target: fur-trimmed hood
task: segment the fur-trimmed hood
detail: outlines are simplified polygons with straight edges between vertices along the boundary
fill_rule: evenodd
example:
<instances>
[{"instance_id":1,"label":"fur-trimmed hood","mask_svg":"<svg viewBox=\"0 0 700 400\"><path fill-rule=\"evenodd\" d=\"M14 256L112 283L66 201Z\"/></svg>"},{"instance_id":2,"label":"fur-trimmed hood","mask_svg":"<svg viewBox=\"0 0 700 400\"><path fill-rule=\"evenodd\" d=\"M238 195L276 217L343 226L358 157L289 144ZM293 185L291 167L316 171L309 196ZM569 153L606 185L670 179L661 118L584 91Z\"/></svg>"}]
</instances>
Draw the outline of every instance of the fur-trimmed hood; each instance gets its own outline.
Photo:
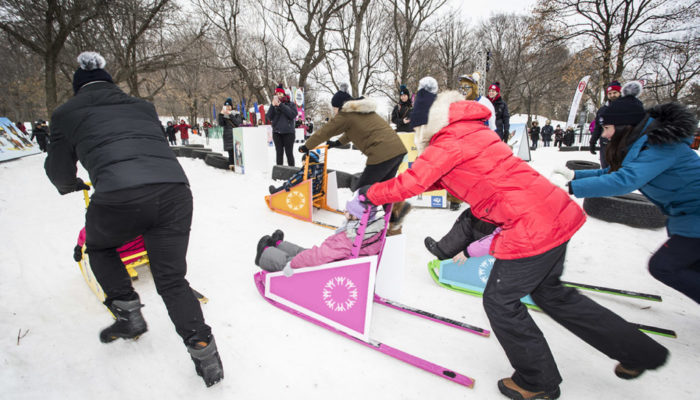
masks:
<instances>
[{"instance_id":1,"label":"fur-trimmed hood","mask_svg":"<svg viewBox=\"0 0 700 400\"><path fill-rule=\"evenodd\" d=\"M688 108L678 103L665 103L653 107L646 112L654 119L654 123L650 126L646 133L649 144L662 144L686 141L695 135L698 122Z\"/></svg>"},{"instance_id":2,"label":"fur-trimmed hood","mask_svg":"<svg viewBox=\"0 0 700 400\"><path fill-rule=\"evenodd\" d=\"M446 91L437 95L437 97L430 108L427 124L416 128L415 142L417 146L419 153L428 145L435 134L445 127L454 122L461 121L485 121L490 117L491 111L483 105L475 101L469 101L465 100L463 95L457 91Z\"/></svg>"},{"instance_id":3,"label":"fur-trimmed hood","mask_svg":"<svg viewBox=\"0 0 700 400\"><path fill-rule=\"evenodd\" d=\"M360 99L346 101L341 108L340 112L348 112L363 113L368 114L376 111L377 106L375 100L368 98L358 98Z\"/></svg>"}]
</instances>

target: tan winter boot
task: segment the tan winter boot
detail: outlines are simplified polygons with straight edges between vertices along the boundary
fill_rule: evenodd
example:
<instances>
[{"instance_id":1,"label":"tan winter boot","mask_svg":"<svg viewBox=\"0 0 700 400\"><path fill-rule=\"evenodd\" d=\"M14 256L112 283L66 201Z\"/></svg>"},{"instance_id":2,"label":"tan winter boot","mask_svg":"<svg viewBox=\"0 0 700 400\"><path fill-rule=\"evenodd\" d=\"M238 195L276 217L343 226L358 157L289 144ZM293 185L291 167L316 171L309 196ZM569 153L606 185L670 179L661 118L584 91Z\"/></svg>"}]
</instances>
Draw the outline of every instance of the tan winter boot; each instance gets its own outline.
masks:
<instances>
[{"instance_id":1,"label":"tan winter boot","mask_svg":"<svg viewBox=\"0 0 700 400\"><path fill-rule=\"evenodd\" d=\"M620 378L628 380L637 378L646 370L642 369L636 369L625 367L622 363L618 363L614 371L616 375Z\"/></svg>"},{"instance_id":2,"label":"tan winter boot","mask_svg":"<svg viewBox=\"0 0 700 400\"><path fill-rule=\"evenodd\" d=\"M552 399L558 399L560 395L560 390L557 386L556 390L544 391L532 392L525 389L516 384L511 378L505 378L498 381L498 387L501 393L511 399L516 400Z\"/></svg>"},{"instance_id":3,"label":"tan winter boot","mask_svg":"<svg viewBox=\"0 0 700 400\"><path fill-rule=\"evenodd\" d=\"M409 202L402 201L393 204L391 214L389 227L387 232L387 236L397 235L402 233L402 223L404 218L410 211L412 206Z\"/></svg>"}]
</instances>

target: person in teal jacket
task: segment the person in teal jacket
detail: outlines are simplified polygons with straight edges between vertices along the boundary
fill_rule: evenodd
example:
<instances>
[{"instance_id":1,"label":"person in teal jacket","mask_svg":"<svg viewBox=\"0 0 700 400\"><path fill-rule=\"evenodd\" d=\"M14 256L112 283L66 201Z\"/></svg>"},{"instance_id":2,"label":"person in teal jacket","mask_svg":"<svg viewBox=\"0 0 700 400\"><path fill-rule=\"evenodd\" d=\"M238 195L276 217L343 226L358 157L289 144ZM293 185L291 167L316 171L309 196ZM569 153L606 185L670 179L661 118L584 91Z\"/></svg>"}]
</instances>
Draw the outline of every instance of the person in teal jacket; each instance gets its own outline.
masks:
<instances>
[{"instance_id":1,"label":"person in teal jacket","mask_svg":"<svg viewBox=\"0 0 700 400\"><path fill-rule=\"evenodd\" d=\"M611 138L605 155L610 165L607 169L563 172L569 177L569 192L578 198L623 195L637 189L668 216L667 225L668 240L649 260L649 272L657 279L700 303L700 235L700 156L690 146L697 123L692 113L685 107L677 103L669 103L655 106L645 113L642 104L636 97L641 91L641 84L632 81L622 88L623 97L610 105L603 115L603 137Z\"/></svg>"}]
</instances>

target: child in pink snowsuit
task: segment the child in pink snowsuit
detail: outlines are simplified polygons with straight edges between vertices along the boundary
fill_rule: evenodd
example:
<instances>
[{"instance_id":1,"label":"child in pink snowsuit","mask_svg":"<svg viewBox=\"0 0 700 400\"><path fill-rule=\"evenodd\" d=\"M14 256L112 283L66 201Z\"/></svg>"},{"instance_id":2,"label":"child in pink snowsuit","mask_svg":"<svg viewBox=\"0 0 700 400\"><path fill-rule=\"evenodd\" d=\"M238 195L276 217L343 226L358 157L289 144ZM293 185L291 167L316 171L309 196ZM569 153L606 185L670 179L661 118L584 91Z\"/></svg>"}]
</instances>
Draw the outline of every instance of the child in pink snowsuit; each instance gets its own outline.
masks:
<instances>
[{"instance_id":1,"label":"child in pink snowsuit","mask_svg":"<svg viewBox=\"0 0 700 400\"><path fill-rule=\"evenodd\" d=\"M306 249L284 240L284 234L281 230L277 230L271 235L263 236L258 243L255 264L268 272L284 271L286 276L292 276L294 268L316 266L335 261L346 259L351 256L353 244L357 234L364 208L354 206L348 203L345 223L332 235L325 239L321 245ZM374 255L379 253L382 246L381 235L385 226L385 221L383 216L376 217L376 208L371 212L369 221L365 231L359 256Z\"/></svg>"}]
</instances>

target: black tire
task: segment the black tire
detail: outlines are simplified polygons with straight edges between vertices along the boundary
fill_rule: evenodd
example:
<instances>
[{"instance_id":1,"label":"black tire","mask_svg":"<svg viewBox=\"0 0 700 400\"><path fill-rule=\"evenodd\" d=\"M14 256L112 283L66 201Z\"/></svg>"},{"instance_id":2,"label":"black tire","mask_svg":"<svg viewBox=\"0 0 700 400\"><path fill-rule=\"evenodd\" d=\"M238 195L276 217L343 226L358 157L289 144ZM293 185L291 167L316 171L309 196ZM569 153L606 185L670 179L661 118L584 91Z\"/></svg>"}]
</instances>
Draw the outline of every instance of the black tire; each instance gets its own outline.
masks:
<instances>
[{"instance_id":1,"label":"black tire","mask_svg":"<svg viewBox=\"0 0 700 400\"><path fill-rule=\"evenodd\" d=\"M184 147L195 148L204 148L204 145L202 144L189 144Z\"/></svg>"},{"instance_id":2,"label":"black tire","mask_svg":"<svg viewBox=\"0 0 700 400\"><path fill-rule=\"evenodd\" d=\"M171 148L175 155L177 157L181 156L181 147L171 147Z\"/></svg>"},{"instance_id":3,"label":"black tire","mask_svg":"<svg viewBox=\"0 0 700 400\"><path fill-rule=\"evenodd\" d=\"M204 160L206 164L215 168L227 170L229 169L228 157L223 156L217 153L210 153L206 155Z\"/></svg>"},{"instance_id":4,"label":"black tire","mask_svg":"<svg viewBox=\"0 0 700 400\"><path fill-rule=\"evenodd\" d=\"M566 167L572 170L583 170L600 169L600 165L599 163L582 160L570 160L566 162Z\"/></svg>"},{"instance_id":5,"label":"black tire","mask_svg":"<svg viewBox=\"0 0 700 400\"><path fill-rule=\"evenodd\" d=\"M205 160L207 155L212 153L215 154L220 155L219 153L215 153L210 150L212 149L192 149L191 152L193 158L197 158L200 159Z\"/></svg>"},{"instance_id":6,"label":"black tire","mask_svg":"<svg viewBox=\"0 0 700 400\"><path fill-rule=\"evenodd\" d=\"M591 216L609 222L621 223L635 228L654 229L665 227L667 217L661 212L659 208L652 203L644 196L640 194L627 194L622 196L591 198L585 198L583 205L583 209Z\"/></svg>"},{"instance_id":7,"label":"black tire","mask_svg":"<svg viewBox=\"0 0 700 400\"><path fill-rule=\"evenodd\" d=\"M580 151L580 147L578 146L563 146L559 148L559 151Z\"/></svg>"},{"instance_id":8,"label":"black tire","mask_svg":"<svg viewBox=\"0 0 700 400\"><path fill-rule=\"evenodd\" d=\"M192 157L192 154L193 148L185 146L184 146L179 149L179 156L182 157Z\"/></svg>"},{"instance_id":9,"label":"black tire","mask_svg":"<svg viewBox=\"0 0 700 400\"><path fill-rule=\"evenodd\" d=\"M294 167L282 165L274 165L272 171L272 180L287 180L292 177L292 176L301 169L298 167Z\"/></svg>"}]
</instances>

